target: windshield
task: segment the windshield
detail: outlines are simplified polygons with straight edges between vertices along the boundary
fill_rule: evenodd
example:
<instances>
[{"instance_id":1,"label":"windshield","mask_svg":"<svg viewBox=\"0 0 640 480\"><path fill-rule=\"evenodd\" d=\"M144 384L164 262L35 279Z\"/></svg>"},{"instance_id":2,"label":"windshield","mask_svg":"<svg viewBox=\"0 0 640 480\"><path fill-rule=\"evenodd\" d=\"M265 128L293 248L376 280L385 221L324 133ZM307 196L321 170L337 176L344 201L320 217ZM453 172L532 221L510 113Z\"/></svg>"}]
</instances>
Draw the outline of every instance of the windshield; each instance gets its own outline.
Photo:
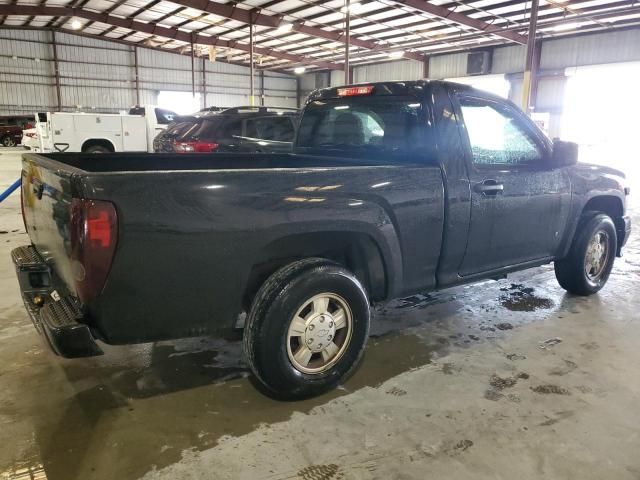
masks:
<instances>
[{"instance_id":1,"label":"windshield","mask_svg":"<svg viewBox=\"0 0 640 480\"><path fill-rule=\"evenodd\" d=\"M419 142L420 129L419 116L421 109L421 104L416 98L408 96L382 96L378 97L363 96L313 101L307 105L300 124L297 142L297 147L318 153L327 152L331 154L342 153L407 153L415 149Z\"/></svg>"}]
</instances>

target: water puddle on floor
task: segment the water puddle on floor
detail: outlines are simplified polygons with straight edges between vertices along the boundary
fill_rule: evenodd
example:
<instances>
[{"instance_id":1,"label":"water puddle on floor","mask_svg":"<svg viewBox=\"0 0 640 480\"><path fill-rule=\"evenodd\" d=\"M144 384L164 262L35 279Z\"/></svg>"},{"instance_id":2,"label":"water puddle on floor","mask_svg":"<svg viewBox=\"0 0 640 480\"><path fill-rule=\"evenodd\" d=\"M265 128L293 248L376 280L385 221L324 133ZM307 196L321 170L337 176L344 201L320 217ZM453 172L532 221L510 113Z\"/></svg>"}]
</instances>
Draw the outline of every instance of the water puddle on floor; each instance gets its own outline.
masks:
<instances>
[{"instance_id":1,"label":"water puddle on floor","mask_svg":"<svg viewBox=\"0 0 640 480\"><path fill-rule=\"evenodd\" d=\"M504 287L499 290L507 293L501 296L501 305L511 311L522 312L532 312L539 309L550 309L554 307L554 303L551 299L540 297L534 294L535 289L531 287L526 287L520 284L511 284L511 287Z\"/></svg>"}]
</instances>

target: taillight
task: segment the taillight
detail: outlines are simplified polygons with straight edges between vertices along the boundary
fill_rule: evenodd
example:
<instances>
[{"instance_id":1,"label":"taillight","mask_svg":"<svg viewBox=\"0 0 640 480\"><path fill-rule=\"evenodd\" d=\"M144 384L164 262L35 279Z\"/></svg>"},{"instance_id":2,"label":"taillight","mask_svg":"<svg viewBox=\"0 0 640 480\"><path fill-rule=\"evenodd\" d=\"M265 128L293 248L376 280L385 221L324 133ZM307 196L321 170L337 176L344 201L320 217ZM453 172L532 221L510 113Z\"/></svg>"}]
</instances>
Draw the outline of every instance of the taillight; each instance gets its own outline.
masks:
<instances>
[{"instance_id":1,"label":"taillight","mask_svg":"<svg viewBox=\"0 0 640 480\"><path fill-rule=\"evenodd\" d=\"M114 255L117 241L117 215L114 205L110 202L86 199L72 199L70 218L71 236L70 240L72 268L78 296L83 304L97 297L104 288Z\"/></svg>"},{"instance_id":2,"label":"taillight","mask_svg":"<svg viewBox=\"0 0 640 480\"><path fill-rule=\"evenodd\" d=\"M178 153L207 153L214 152L219 146L219 144L210 142L204 142L193 141L189 142L174 142L174 151Z\"/></svg>"},{"instance_id":3,"label":"taillight","mask_svg":"<svg viewBox=\"0 0 640 480\"><path fill-rule=\"evenodd\" d=\"M374 86L370 85L371 86L360 86L341 88L337 89L337 95L340 97L351 96L368 95L372 93Z\"/></svg>"}]
</instances>

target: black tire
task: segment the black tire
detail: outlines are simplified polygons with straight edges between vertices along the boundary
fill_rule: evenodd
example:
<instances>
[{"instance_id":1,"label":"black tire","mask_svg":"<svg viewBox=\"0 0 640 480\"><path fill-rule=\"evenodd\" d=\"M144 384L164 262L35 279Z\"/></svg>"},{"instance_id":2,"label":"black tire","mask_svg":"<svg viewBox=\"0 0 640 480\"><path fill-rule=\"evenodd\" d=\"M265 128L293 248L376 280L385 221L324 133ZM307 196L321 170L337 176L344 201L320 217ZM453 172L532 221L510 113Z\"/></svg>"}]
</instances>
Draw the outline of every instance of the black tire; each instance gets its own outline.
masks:
<instances>
[{"instance_id":1,"label":"black tire","mask_svg":"<svg viewBox=\"0 0 640 480\"><path fill-rule=\"evenodd\" d=\"M310 258L292 263L275 272L261 287L254 300L246 321L243 346L246 358L255 376L271 395L277 398L290 400L306 398L320 394L333 388L353 371L362 356L369 332L370 312L368 298L363 286L350 271L340 265L321 258ZM290 324L302 305L315 296L326 293L335 295L345 302L351 316L350 338L346 341L343 353L337 356L334 364L326 363L327 370L317 373L305 373L296 368L290 357L290 339L288 335Z\"/></svg>"},{"instance_id":2,"label":"black tire","mask_svg":"<svg viewBox=\"0 0 640 480\"><path fill-rule=\"evenodd\" d=\"M112 151L108 148L104 146L100 145L95 145L87 148L84 152L85 153L94 153L99 154L108 153L112 153Z\"/></svg>"},{"instance_id":3,"label":"black tire","mask_svg":"<svg viewBox=\"0 0 640 480\"><path fill-rule=\"evenodd\" d=\"M6 135L8 136L3 137L1 142L4 147L12 147L16 146L16 143L10 135Z\"/></svg>"},{"instance_id":4,"label":"black tire","mask_svg":"<svg viewBox=\"0 0 640 480\"><path fill-rule=\"evenodd\" d=\"M604 287L610 275L615 259L617 247L616 229L613 221L607 214L596 213L582 218L578 226L567 257L561 260L555 260L555 274L560 285L569 292L577 295L586 296L594 294ZM586 261L589 245L596 235L600 235L602 231L606 236L602 243L607 247L606 258L602 263L602 267L599 274L593 278L587 273Z\"/></svg>"}]
</instances>

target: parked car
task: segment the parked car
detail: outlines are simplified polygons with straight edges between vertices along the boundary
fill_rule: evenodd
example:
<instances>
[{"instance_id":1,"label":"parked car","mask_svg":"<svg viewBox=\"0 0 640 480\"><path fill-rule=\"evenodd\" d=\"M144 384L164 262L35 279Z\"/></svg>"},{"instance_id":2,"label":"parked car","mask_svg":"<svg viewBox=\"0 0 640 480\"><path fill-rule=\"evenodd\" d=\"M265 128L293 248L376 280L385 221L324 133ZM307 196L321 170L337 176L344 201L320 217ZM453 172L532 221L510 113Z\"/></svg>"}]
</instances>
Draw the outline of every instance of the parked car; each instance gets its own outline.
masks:
<instances>
[{"instance_id":1,"label":"parked car","mask_svg":"<svg viewBox=\"0 0 640 480\"><path fill-rule=\"evenodd\" d=\"M111 154L99 157L81 154L23 155L22 185L24 222L32 244L12 251L28 313L56 353L70 358L102 354L98 339L109 344L126 344L224 332L243 326L245 356L257 379L277 397L301 398L328 390L349 374L360 359L368 336L371 303L490 278L553 262L559 285L575 295L591 295L603 288L632 228L625 207L629 191L622 172L602 166L577 164L577 145L550 141L525 114L508 101L465 85L436 81L378 83L319 90L312 94L303 112L294 153L190 155ZM237 115L234 122L251 118Z\"/></svg>"},{"instance_id":2,"label":"parked car","mask_svg":"<svg viewBox=\"0 0 640 480\"><path fill-rule=\"evenodd\" d=\"M194 116L176 116L171 124L168 125L166 129L162 131L154 138L153 145L154 152L159 153L167 153L174 152L174 143L175 139L184 133L196 124L198 117Z\"/></svg>"},{"instance_id":3,"label":"parked car","mask_svg":"<svg viewBox=\"0 0 640 480\"><path fill-rule=\"evenodd\" d=\"M18 125L0 125L0 145L6 147L13 147L21 143L22 139L22 127Z\"/></svg>"},{"instance_id":4,"label":"parked car","mask_svg":"<svg viewBox=\"0 0 640 480\"><path fill-rule=\"evenodd\" d=\"M295 134L295 127L298 113L296 109L277 109L265 107L237 107L224 110L215 114L200 117L192 127L174 139L174 149L175 153L218 152L290 152Z\"/></svg>"}]
</instances>

